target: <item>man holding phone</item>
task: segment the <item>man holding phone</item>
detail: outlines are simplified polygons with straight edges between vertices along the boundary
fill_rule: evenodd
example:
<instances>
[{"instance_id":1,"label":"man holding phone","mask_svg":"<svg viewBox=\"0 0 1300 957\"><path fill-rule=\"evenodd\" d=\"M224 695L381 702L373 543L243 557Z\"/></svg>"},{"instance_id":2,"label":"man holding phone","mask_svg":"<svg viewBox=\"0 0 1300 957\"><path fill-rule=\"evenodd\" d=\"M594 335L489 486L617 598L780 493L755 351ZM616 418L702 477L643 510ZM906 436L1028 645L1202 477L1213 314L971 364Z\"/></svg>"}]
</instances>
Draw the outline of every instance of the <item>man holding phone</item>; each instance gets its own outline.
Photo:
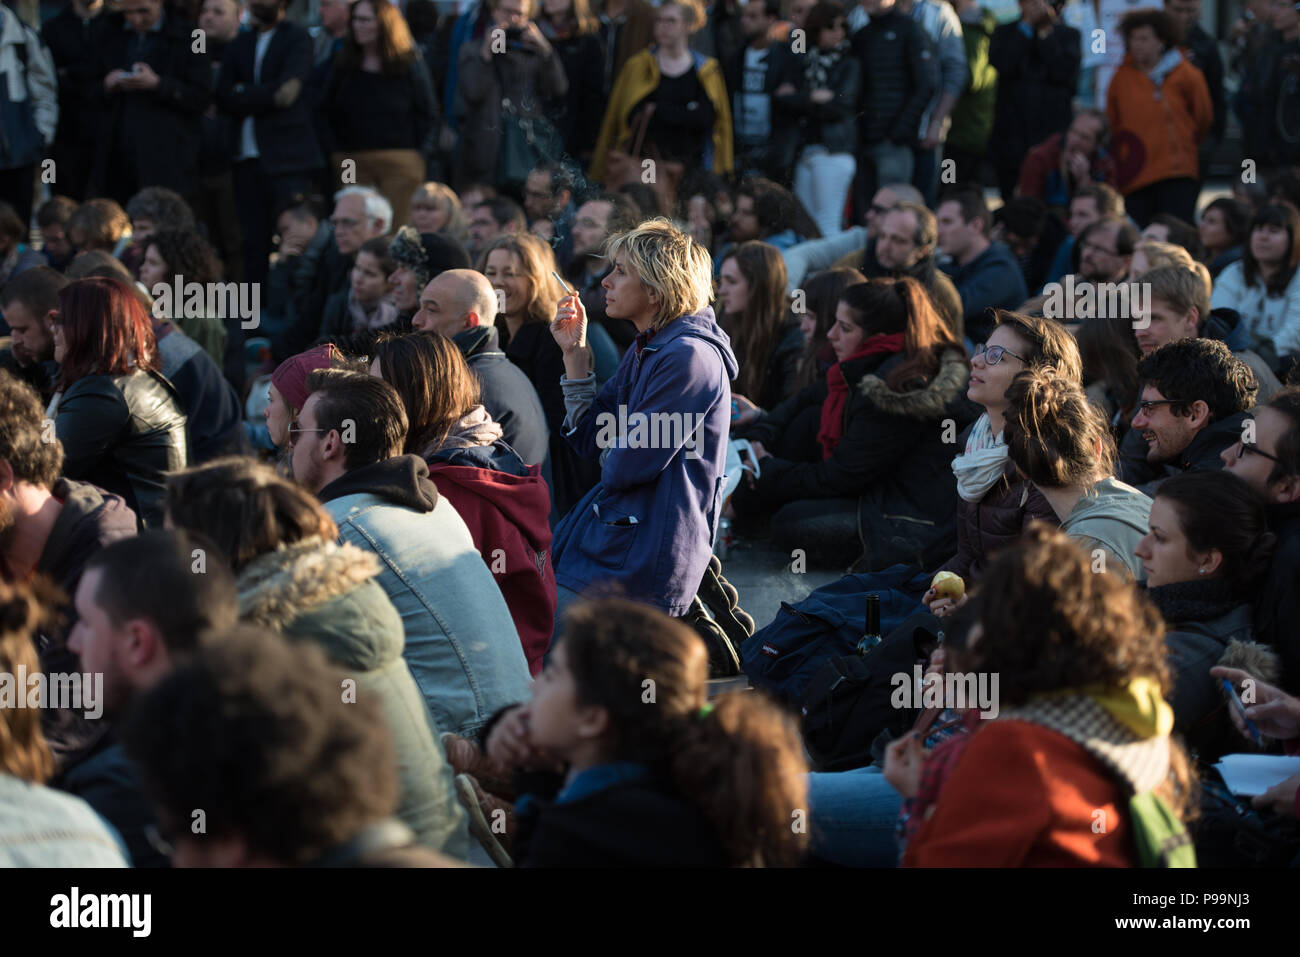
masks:
<instances>
[{"instance_id":1,"label":"man holding phone","mask_svg":"<svg viewBox=\"0 0 1300 957\"><path fill-rule=\"evenodd\" d=\"M103 76L99 114L101 143L91 180L90 194L108 196L123 204L142 187L153 185L173 189L189 201L197 189L201 117L209 102L210 68L204 53L194 53L193 23L163 9L163 0L123 0L117 13L110 14L97 55L97 75Z\"/></svg>"}]
</instances>

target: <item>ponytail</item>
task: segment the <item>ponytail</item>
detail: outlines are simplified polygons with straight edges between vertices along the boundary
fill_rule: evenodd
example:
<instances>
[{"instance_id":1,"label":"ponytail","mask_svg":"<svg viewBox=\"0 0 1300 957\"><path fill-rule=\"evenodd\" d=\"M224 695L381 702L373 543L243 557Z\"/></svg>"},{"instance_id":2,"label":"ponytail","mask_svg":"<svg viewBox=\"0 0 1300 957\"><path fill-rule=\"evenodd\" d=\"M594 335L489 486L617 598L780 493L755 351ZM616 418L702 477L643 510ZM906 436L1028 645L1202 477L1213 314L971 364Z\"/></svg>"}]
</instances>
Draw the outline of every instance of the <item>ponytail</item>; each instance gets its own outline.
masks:
<instances>
[{"instance_id":1,"label":"ponytail","mask_svg":"<svg viewBox=\"0 0 1300 957\"><path fill-rule=\"evenodd\" d=\"M807 767L798 731L790 718L767 700L752 692L733 692L719 696L710 712L696 715L685 724L671 756L670 774L680 794L696 806L714 829L732 866L795 866L801 861L807 843Z\"/></svg>"}]
</instances>

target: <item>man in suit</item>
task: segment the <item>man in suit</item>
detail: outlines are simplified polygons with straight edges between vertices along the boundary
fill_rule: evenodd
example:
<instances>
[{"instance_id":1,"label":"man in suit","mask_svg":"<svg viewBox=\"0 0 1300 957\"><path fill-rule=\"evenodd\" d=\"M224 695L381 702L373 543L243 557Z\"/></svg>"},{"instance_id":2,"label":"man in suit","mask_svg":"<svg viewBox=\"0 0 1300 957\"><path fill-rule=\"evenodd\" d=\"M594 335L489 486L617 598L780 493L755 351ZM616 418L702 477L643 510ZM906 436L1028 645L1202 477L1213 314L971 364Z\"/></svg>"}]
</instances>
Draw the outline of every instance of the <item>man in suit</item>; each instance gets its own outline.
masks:
<instances>
[{"instance_id":1,"label":"man in suit","mask_svg":"<svg viewBox=\"0 0 1300 957\"><path fill-rule=\"evenodd\" d=\"M310 191L312 173L324 164L312 127L309 99L303 91L312 71L312 39L304 29L285 20L286 0L254 0L248 5L257 29L238 35L223 56L216 96L219 108L237 118L234 126L235 190L244 237L245 279L260 283L266 280L275 213L292 195Z\"/></svg>"},{"instance_id":2,"label":"man in suit","mask_svg":"<svg viewBox=\"0 0 1300 957\"><path fill-rule=\"evenodd\" d=\"M96 58L102 134L89 195L110 197L122 204L145 186L161 186L174 190L189 202L197 191L201 117L210 100L210 80L205 55L193 51L193 23L176 13L164 11L163 0L122 0L118 13L106 22Z\"/></svg>"}]
</instances>

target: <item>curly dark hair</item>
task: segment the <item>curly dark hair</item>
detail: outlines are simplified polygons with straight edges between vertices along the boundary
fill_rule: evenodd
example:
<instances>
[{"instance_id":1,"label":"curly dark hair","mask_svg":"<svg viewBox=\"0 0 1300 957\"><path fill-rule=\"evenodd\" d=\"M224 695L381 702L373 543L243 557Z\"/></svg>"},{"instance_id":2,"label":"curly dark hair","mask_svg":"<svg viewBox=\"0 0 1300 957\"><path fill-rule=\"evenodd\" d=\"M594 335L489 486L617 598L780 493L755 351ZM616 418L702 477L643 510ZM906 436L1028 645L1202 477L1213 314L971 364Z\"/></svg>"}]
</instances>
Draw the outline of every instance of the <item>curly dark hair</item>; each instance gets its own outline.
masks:
<instances>
[{"instance_id":1,"label":"curly dark hair","mask_svg":"<svg viewBox=\"0 0 1300 957\"><path fill-rule=\"evenodd\" d=\"M1290 427L1280 438L1275 451L1280 461L1275 463L1268 479L1269 485L1290 475L1300 475L1300 386L1291 385L1274 394L1267 403L1269 407L1286 417Z\"/></svg>"},{"instance_id":2,"label":"curly dark hair","mask_svg":"<svg viewBox=\"0 0 1300 957\"><path fill-rule=\"evenodd\" d=\"M1192 402L1203 400L1209 408L1210 422L1216 422L1230 415L1250 410L1255 404L1258 386L1254 374L1247 365L1235 357L1225 343L1219 340L1189 338L1164 345L1142 359L1137 368L1143 385L1156 388L1164 398L1172 400L1169 407L1174 416L1190 416Z\"/></svg>"},{"instance_id":3,"label":"curly dark hair","mask_svg":"<svg viewBox=\"0 0 1300 957\"><path fill-rule=\"evenodd\" d=\"M345 704L339 690L346 675L328 664L323 653L309 642L290 643L272 631L243 626L218 637L183 662L134 704L122 730L126 750L141 772L145 789L154 800L162 829L177 841L242 838L251 853L291 866L307 865L355 836L362 828L393 813L398 801L394 747L375 695L361 695ZM206 832L192 832L193 810L205 811Z\"/></svg>"},{"instance_id":4,"label":"curly dark hair","mask_svg":"<svg viewBox=\"0 0 1300 957\"><path fill-rule=\"evenodd\" d=\"M148 186L136 193L126 204L125 211L131 220L147 219L153 223L156 231L194 231L197 227L192 209L182 196L174 191L161 186Z\"/></svg>"},{"instance_id":5,"label":"curly dark hair","mask_svg":"<svg viewBox=\"0 0 1300 957\"><path fill-rule=\"evenodd\" d=\"M156 247L159 255L167 265L170 272L184 277L185 282L197 282L202 283L215 282L221 279L223 269L221 261L213 247L196 231L162 230L150 235L145 245Z\"/></svg>"},{"instance_id":6,"label":"curly dark hair","mask_svg":"<svg viewBox=\"0 0 1300 957\"><path fill-rule=\"evenodd\" d=\"M665 770L681 794L696 804L714 829L733 866L777 866L797 864L803 853L806 837L791 830L791 811L805 807L807 765L793 720L765 699L749 692L720 695L711 714L700 714L707 701L708 659L704 645L690 628L650 607L622 599L610 598L576 604L565 616L561 644L564 662L572 675L579 703L606 708L612 728L609 759L639 761ZM647 706L644 696L648 686L654 689L654 705Z\"/></svg>"},{"instance_id":7,"label":"curly dark hair","mask_svg":"<svg viewBox=\"0 0 1300 957\"><path fill-rule=\"evenodd\" d=\"M793 226L802 235L810 239L804 229L799 229L796 223L801 209L795 195L776 182L762 177L754 177L743 181L736 190L736 200L745 195L753 201L754 211L759 227L759 239L763 239Z\"/></svg>"},{"instance_id":8,"label":"curly dark hair","mask_svg":"<svg viewBox=\"0 0 1300 957\"><path fill-rule=\"evenodd\" d=\"M1181 45L1183 41L1183 28L1180 22L1163 9L1153 8L1143 8L1128 12L1121 18L1119 29L1127 47L1132 31L1144 27L1150 27L1163 45L1166 51Z\"/></svg>"},{"instance_id":9,"label":"curly dark hair","mask_svg":"<svg viewBox=\"0 0 1300 957\"><path fill-rule=\"evenodd\" d=\"M43 404L35 390L6 371L0 369L0 458L8 463L15 481L22 481L44 489L52 489L62 472L63 452L61 442L54 440L53 423L46 424Z\"/></svg>"}]
</instances>

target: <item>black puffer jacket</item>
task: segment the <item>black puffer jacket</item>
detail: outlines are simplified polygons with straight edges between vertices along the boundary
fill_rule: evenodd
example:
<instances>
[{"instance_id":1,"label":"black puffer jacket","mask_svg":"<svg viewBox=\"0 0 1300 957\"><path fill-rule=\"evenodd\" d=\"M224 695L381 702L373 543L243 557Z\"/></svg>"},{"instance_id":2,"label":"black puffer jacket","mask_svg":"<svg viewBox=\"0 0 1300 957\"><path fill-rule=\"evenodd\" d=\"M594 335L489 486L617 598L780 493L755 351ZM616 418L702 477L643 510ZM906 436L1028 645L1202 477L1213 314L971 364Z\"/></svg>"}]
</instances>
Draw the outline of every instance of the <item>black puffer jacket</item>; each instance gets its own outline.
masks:
<instances>
[{"instance_id":1,"label":"black puffer jacket","mask_svg":"<svg viewBox=\"0 0 1300 957\"><path fill-rule=\"evenodd\" d=\"M827 87L836 94L829 103L814 103L810 97L812 91L806 78L807 54L795 56L784 64L784 72L778 79L778 84L789 83L796 87L793 93L772 96L774 152L780 163L792 167L802 146L822 144L829 153L855 153L857 145L857 105L861 87L861 64L850 52L846 51L827 77Z\"/></svg>"},{"instance_id":2,"label":"black puffer jacket","mask_svg":"<svg viewBox=\"0 0 1300 957\"><path fill-rule=\"evenodd\" d=\"M89 375L71 384L59 399L55 415L55 431L65 450L64 475L71 479L94 482L99 487L122 497L144 527L161 527L165 473L188 466L187 420L173 386L159 373L138 371L125 375Z\"/></svg>"},{"instance_id":3,"label":"black puffer jacket","mask_svg":"<svg viewBox=\"0 0 1300 957\"><path fill-rule=\"evenodd\" d=\"M852 51L863 67L859 105L862 117L860 127L861 141L868 144L888 141L898 145L912 145L917 138L921 117L938 83L938 62L921 27L904 14L893 10L874 18L852 37Z\"/></svg>"},{"instance_id":4,"label":"black puffer jacket","mask_svg":"<svg viewBox=\"0 0 1300 957\"><path fill-rule=\"evenodd\" d=\"M761 476L749 502L772 509L794 500L855 497L859 500L859 533L868 554L868 570L875 570L877 557L903 555L929 568L951 555L956 549L955 520L957 493L950 462L958 449L955 434L975 418L977 409L964 395L970 371L963 351L948 348L935 375L905 391L894 391L885 383L890 372L903 361L903 354L869 356L845 365L843 371L850 388L842 438L830 458L808 464L768 457L761 461ZM778 406L758 423L751 435L768 446L809 403L820 407L829 393L825 378ZM945 432L954 440L944 442Z\"/></svg>"}]
</instances>

